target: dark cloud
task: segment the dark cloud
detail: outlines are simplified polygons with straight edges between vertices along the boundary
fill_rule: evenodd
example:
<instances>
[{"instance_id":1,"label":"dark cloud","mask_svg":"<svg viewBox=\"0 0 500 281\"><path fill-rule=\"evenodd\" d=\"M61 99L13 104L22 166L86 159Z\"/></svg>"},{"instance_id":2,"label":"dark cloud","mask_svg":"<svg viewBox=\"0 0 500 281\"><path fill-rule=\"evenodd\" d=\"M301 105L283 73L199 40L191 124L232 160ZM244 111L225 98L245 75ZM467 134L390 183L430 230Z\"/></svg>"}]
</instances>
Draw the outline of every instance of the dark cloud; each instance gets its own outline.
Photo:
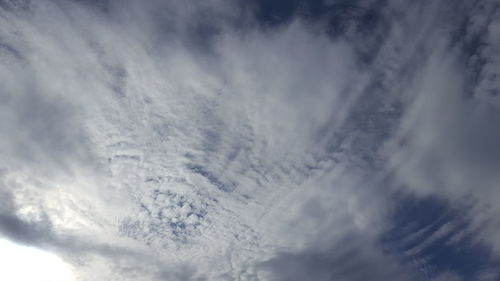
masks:
<instances>
[{"instance_id":1,"label":"dark cloud","mask_svg":"<svg viewBox=\"0 0 500 281\"><path fill-rule=\"evenodd\" d=\"M11 194L4 189L0 189L0 199L2 203L0 210L0 235L6 237L9 239L16 242L28 245L38 245L52 236L52 226L46 217L42 217L41 220L32 222L24 220L17 215L17 208Z\"/></svg>"},{"instance_id":2,"label":"dark cloud","mask_svg":"<svg viewBox=\"0 0 500 281\"><path fill-rule=\"evenodd\" d=\"M318 245L322 248L308 248L302 251L287 253L280 253L275 257L269 260L259 264L259 268L270 273L270 277L264 280L274 280L278 281L287 280L293 281L310 280L324 281L329 280L355 281L368 280L415 280L409 277L411 272L405 271L403 267L392 257L384 255L380 249L375 249L376 246L370 244L365 237L359 234L353 234L339 240L333 245ZM323 234L327 236L328 232Z\"/></svg>"},{"instance_id":3,"label":"dark cloud","mask_svg":"<svg viewBox=\"0 0 500 281\"><path fill-rule=\"evenodd\" d=\"M30 245L36 245L50 237L51 233L51 227L50 222L44 221L33 223L28 222L12 214L7 213L7 214L2 213L0 216L0 231L2 235L14 241L25 244Z\"/></svg>"}]
</instances>

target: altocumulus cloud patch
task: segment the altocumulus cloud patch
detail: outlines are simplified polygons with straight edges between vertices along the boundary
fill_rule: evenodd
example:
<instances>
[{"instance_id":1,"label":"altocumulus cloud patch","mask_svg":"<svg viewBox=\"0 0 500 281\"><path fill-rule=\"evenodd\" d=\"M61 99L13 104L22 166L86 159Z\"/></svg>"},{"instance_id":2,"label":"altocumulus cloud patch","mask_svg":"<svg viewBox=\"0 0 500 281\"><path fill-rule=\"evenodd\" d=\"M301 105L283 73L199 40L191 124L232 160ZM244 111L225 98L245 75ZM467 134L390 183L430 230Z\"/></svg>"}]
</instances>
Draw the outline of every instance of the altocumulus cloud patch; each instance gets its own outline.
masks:
<instances>
[{"instance_id":1,"label":"altocumulus cloud patch","mask_svg":"<svg viewBox=\"0 0 500 281\"><path fill-rule=\"evenodd\" d=\"M2 0L0 4L0 234L3 239L57 255L71 267L74 280L319 280L431 280L435 281L500 280L499 204L500 136L499 63L500 6L495 0L463 1L339 0L267 1L211 0L206 1Z\"/></svg>"}]
</instances>

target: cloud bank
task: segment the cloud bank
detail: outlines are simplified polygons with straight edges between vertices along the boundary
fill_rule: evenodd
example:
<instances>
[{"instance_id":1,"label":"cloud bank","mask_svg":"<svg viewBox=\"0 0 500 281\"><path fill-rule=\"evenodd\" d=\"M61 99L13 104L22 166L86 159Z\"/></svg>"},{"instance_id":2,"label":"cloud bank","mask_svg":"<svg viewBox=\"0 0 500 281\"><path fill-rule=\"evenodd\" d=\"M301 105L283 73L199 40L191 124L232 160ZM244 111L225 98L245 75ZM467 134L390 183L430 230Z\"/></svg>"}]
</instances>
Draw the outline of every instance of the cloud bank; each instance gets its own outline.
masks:
<instances>
[{"instance_id":1,"label":"cloud bank","mask_svg":"<svg viewBox=\"0 0 500 281\"><path fill-rule=\"evenodd\" d=\"M289 1L258 1L214 0L198 2L175 1L5 0L0 2L0 234L11 241L54 252L76 267L78 280L358 280L499 280L498 199L500 157L499 102L499 5L493 1Z\"/></svg>"}]
</instances>

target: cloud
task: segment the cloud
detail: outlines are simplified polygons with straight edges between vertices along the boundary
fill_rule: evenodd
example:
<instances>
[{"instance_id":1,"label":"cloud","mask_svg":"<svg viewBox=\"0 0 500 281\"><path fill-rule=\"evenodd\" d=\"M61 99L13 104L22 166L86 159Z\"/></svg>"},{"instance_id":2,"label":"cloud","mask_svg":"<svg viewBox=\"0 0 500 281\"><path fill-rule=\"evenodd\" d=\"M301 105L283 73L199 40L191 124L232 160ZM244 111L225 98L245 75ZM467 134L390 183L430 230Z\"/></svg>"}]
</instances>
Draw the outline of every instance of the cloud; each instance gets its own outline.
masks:
<instances>
[{"instance_id":1,"label":"cloud","mask_svg":"<svg viewBox=\"0 0 500 281\"><path fill-rule=\"evenodd\" d=\"M0 213L0 232L11 240L50 249L81 268L81 279L160 280L415 280L462 280L463 270L424 270L428 275L415 273L424 266L443 266L431 256L418 255L436 243L458 245L470 237L470 243L497 246L495 219L499 160L496 145L500 137L494 121L498 119L495 76L497 15L485 7L494 6L445 1L407 3L403 1L359 1L348 5L335 1L318 2L321 12L312 4L283 7L281 18L272 18L274 8L262 3L253 10L237 1L212 0L194 4L180 1L8 1L0 2L0 113L1 188L5 204ZM469 206L463 232L455 233L457 221L448 221L433 229L433 223L412 218L408 223L418 223L414 237L413 255L385 249L399 243L382 241L389 231L403 227L392 216L405 201L418 202L429 197L446 198L451 208ZM494 279L490 265L476 275ZM417 205L409 213L420 211ZM465 26L461 33L455 26Z\"/></svg>"},{"instance_id":2,"label":"cloud","mask_svg":"<svg viewBox=\"0 0 500 281\"><path fill-rule=\"evenodd\" d=\"M3 236L20 243L35 245L40 243L49 238L52 235L50 222L43 218L38 222L34 222L26 221L16 215L16 206L15 206L11 195L6 191L2 190L1 195L2 203L2 207L0 210L0 232Z\"/></svg>"},{"instance_id":3,"label":"cloud","mask_svg":"<svg viewBox=\"0 0 500 281\"><path fill-rule=\"evenodd\" d=\"M498 194L495 187L498 180L495 170L500 166L497 144L500 134L490 121L499 119L496 100L483 91L479 77L489 70L488 63L495 60L495 56L485 55L479 47L472 49L468 33L457 44L461 47L440 45L428 55L428 61L409 90L414 91L410 101L405 105L407 108L394 137L386 143L396 144L397 149L390 149L386 151L389 161L389 169L393 170L398 182L417 194L442 196L453 200L458 205L467 202L472 203L472 219L476 227L482 226L491 246L496 248L497 242L488 232L492 231L486 222L492 220L492 214ZM491 17L475 9L472 18L480 22ZM487 29L484 25L473 35L483 37ZM477 65L474 61L476 56L482 56L485 64ZM489 39L484 39L484 44L489 46Z\"/></svg>"},{"instance_id":4,"label":"cloud","mask_svg":"<svg viewBox=\"0 0 500 281\"><path fill-rule=\"evenodd\" d=\"M348 281L361 280L385 280L389 279L406 280L413 280L408 276L408 271L404 273L403 267L390 257L382 255L380 249L372 249L372 246L365 244L368 239L354 236L350 236L336 243L332 248L323 246L321 249L308 249L304 251L296 253L281 253L269 260L261 263L259 266L265 273L261 273L262 276L266 276L264 280L306 280L310 279L317 280L344 280Z\"/></svg>"}]
</instances>

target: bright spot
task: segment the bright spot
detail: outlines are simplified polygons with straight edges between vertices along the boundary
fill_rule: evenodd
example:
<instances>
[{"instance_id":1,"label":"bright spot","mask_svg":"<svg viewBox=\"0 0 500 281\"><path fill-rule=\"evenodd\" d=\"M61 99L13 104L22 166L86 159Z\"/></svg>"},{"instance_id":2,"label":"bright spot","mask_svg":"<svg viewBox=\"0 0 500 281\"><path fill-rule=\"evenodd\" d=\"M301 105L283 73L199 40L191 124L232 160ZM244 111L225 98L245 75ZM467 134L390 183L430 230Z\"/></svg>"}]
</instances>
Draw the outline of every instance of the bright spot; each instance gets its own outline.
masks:
<instances>
[{"instance_id":1,"label":"bright spot","mask_svg":"<svg viewBox=\"0 0 500 281\"><path fill-rule=\"evenodd\" d=\"M22 246L0 238L0 280L17 281L74 281L75 279L70 265L61 260L60 258L55 255L32 247Z\"/></svg>"}]
</instances>

